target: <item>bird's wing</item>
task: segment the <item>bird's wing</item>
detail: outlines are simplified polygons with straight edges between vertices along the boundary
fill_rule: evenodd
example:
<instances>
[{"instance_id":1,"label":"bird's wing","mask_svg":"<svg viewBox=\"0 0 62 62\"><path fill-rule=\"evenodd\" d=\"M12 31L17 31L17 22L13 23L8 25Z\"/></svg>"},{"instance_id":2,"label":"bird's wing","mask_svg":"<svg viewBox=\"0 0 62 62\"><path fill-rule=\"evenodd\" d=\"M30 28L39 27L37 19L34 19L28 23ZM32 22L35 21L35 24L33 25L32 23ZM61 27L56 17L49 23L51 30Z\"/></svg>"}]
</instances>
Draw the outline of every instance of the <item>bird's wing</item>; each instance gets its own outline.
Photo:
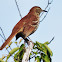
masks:
<instances>
[{"instance_id":1,"label":"bird's wing","mask_svg":"<svg viewBox=\"0 0 62 62\"><path fill-rule=\"evenodd\" d=\"M23 28L25 27L22 27L30 22L30 19L33 19L33 16L29 15L27 15L21 19L14 27L12 31L13 32L17 31L15 32L23 31Z\"/></svg>"},{"instance_id":2,"label":"bird's wing","mask_svg":"<svg viewBox=\"0 0 62 62\"><path fill-rule=\"evenodd\" d=\"M32 25L32 21L34 20L35 21L36 20L36 17L33 15L30 14L22 18L15 26L15 27L14 27L12 32L16 32L16 33L23 32L23 29L25 32L27 30L33 28L34 29L34 27L31 26ZM25 28L26 30L24 30ZM28 27L28 26L30 26ZM29 27L31 27L29 28Z\"/></svg>"},{"instance_id":3,"label":"bird's wing","mask_svg":"<svg viewBox=\"0 0 62 62\"><path fill-rule=\"evenodd\" d=\"M12 32L17 32L15 33L23 32L23 33L25 36L25 38L31 34L35 28L34 24L35 25L36 24L32 21L36 21L37 19L37 17L31 14L28 14L28 15L22 18L15 26Z\"/></svg>"},{"instance_id":4,"label":"bird's wing","mask_svg":"<svg viewBox=\"0 0 62 62\"><path fill-rule=\"evenodd\" d=\"M24 25L23 32L25 34L25 38L29 36L35 29L37 22L32 22L37 20L37 17L33 15L29 15L28 19L27 17L27 21Z\"/></svg>"}]
</instances>

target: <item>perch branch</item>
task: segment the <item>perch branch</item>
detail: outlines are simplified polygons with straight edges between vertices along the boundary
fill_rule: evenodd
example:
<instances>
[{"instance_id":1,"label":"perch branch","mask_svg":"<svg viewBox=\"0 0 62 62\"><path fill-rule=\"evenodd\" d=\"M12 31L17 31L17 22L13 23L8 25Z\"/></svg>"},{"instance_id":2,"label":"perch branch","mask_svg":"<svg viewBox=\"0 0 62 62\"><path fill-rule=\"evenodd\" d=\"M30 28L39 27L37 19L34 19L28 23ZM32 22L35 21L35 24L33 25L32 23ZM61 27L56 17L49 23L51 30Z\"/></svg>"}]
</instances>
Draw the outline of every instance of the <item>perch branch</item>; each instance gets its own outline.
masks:
<instances>
[{"instance_id":1,"label":"perch branch","mask_svg":"<svg viewBox=\"0 0 62 62\"><path fill-rule=\"evenodd\" d=\"M30 54L33 48L34 44L32 41L28 41L29 43L29 45L26 49L25 47L25 52L23 57L22 62L28 62Z\"/></svg>"}]
</instances>

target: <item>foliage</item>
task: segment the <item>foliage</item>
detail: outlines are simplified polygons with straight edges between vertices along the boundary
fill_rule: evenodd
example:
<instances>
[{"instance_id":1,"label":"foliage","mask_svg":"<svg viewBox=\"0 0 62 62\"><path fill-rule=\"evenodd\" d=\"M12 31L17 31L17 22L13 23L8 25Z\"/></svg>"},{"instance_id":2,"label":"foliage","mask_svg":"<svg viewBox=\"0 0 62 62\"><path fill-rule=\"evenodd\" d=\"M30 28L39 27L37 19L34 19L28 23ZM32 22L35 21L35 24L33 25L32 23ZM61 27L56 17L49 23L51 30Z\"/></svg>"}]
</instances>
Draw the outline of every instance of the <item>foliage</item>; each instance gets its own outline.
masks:
<instances>
[{"instance_id":1,"label":"foliage","mask_svg":"<svg viewBox=\"0 0 62 62\"><path fill-rule=\"evenodd\" d=\"M40 61L47 62L51 62L52 61L51 56L53 56L53 54L51 50L48 46L49 42L48 41L44 43L40 43L36 41L36 43L34 43L34 46L32 52L30 54L29 60L32 60L30 59L35 58L35 61L38 62L42 62ZM11 50L7 56L7 58L5 62L7 62L7 60L12 56L10 55L14 54L14 60L16 62L21 62L25 51L25 47L23 43L20 47L21 48L17 47ZM0 58L0 62L4 62L2 58ZM15 54L13 53L17 52L16 51L18 52ZM18 50L19 51L17 51L17 50Z\"/></svg>"},{"instance_id":2,"label":"foliage","mask_svg":"<svg viewBox=\"0 0 62 62\"><path fill-rule=\"evenodd\" d=\"M44 62L51 62L52 58L51 60L51 56L53 56L53 54L49 47L48 46L49 42L46 42L42 44L42 43L37 42L35 43L34 44L33 51L31 52L30 59L33 59L31 58L35 57L35 61L40 62L41 62L42 59L43 61ZM34 55L35 56L33 56L33 55Z\"/></svg>"},{"instance_id":3,"label":"foliage","mask_svg":"<svg viewBox=\"0 0 62 62\"><path fill-rule=\"evenodd\" d=\"M24 46L24 44L22 44L19 49L19 50L14 56L14 61L17 62L21 62L24 54L24 49L25 51Z\"/></svg>"}]
</instances>

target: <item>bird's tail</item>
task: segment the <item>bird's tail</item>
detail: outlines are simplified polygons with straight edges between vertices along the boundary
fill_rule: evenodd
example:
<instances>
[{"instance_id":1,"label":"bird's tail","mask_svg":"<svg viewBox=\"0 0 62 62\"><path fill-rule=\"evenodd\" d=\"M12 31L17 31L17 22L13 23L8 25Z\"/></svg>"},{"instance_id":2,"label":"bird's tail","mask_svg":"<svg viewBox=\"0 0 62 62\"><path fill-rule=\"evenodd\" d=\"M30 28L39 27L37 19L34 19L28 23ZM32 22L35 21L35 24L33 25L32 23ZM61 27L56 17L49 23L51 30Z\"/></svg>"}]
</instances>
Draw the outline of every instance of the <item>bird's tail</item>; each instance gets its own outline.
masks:
<instances>
[{"instance_id":1,"label":"bird's tail","mask_svg":"<svg viewBox=\"0 0 62 62\"><path fill-rule=\"evenodd\" d=\"M5 41L1 47L0 48L1 51L12 39L15 35L15 32L13 35L13 33L8 37L7 41L6 39Z\"/></svg>"}]
</instances>

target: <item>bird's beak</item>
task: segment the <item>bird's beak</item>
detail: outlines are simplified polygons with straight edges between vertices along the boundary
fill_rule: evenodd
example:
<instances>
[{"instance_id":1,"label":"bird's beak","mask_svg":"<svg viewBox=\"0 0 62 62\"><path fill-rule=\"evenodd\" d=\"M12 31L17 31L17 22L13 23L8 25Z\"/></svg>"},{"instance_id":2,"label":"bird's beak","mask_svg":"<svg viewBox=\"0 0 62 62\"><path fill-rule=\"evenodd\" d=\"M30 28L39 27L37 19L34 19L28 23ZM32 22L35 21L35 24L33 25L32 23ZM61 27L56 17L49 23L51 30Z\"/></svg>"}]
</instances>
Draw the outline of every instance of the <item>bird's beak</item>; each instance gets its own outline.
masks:
<instances>
[{"instance_id":1,"label":"bird's beak","mask_svg":"<svg viewBox=\"0 0 62 62\"><path fill-rule=\"evenodd\" d=\"M43 12L48 12L45 10L43 10Z\"/></svg>"}]
</instances>

